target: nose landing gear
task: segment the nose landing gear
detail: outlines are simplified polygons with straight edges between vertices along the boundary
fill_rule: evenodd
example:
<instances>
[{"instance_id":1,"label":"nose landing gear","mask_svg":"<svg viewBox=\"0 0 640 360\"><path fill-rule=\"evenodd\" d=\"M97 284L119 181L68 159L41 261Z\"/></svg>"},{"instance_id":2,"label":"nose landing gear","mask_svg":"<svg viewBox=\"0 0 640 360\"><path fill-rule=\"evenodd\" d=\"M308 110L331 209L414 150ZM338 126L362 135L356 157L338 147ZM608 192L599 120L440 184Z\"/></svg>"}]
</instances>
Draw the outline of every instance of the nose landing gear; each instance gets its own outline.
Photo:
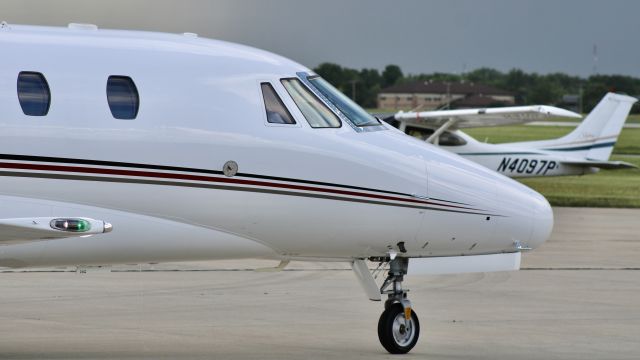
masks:
<instances>
[{"instance_id":1,"label":"nose landing gear","mask_svg":"<svg viewBox=\"0 0 640 360\"><path fill-rule=\"evenodd\" d=\"M387 294L388 298L385 302L385 310L381 315L378 324L378 337L383 347L389 352L393 354L404 354L409 352L417 343L420 331L420 326L418 318L416 314L412 309L411 304L407 297L407 291L402 288L403 277L407 272L409 259L405 258L397 257L389 263L390 267L388 275L380 289L380 294Z\"/></svg>"},{"instance_id":2,"label":"nose landing gear","mask_svg":"<svg viewBox=\"0 0 640 360\"><path fill-rule=\"evenodd\" d=\"M385 309L378 322L378 337L383 347L392 354L404 354L409 352L417 343L420 331L420 325L417 315L412 309L411 303L407 297L407 290L402 288L403 277L407 274L409 258L398 257L393 254L393 256L368 258L372 261L380 262L380 266L373 273L380 272L384 264L389 263L388 274L382 286L378 287L374 276L363 259L354 259L352 266L355 274L370 300L375 301L382 301L382 294L387 294L388 298L385 302Z\"/></svg>"}]
</instances>

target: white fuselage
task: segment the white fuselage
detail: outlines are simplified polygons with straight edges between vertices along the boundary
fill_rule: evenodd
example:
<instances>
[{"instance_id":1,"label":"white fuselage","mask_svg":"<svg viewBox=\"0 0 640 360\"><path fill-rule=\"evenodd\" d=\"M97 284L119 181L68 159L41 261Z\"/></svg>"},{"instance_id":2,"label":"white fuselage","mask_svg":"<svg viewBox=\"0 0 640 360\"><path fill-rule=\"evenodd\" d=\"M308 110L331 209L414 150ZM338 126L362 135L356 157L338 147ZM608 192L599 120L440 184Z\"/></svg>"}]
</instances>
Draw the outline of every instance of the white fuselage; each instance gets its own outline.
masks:
<instances>
[{"instance_id":1,"label":"white fuselage","mask_svg":"<svg viewBox=\"0 0 640 360\"><path fill-rule=\"evenodd\" d=\"M15 27L0 30L3 58L0 73L0 218L28 216L85 216L109 221L115 230L104 235L0 246L0 266L76 265L253 257L345 259L385 255L403 241L410 257L486 254L516 251L514 243L535 247L548 238L553 218L546 200L534 191L492 171L381 124L375 131L359 131L343 119L341 128L311 128L279 80L311 70L273 54L233 44L178 35L106 31ZM22 71L36 71L46 76L51 92L51 106L47 116L27 116L22 111L16 95L16 75ZM125 75L136 81L141 107L135 120L115 120L107 104L104 85L110 75ZM267 124L260 83L269 81L298 123L294 125ZM222 166L231 160L238 165L237 175L225 176Z\"/></svg>"},{"instance_id":2,"label":"white fuselage","mask_svg":"<svg viewBox=\"0 0 640 360\"><path fill-rule=\"evenodd\" d=\"M457 154L506 176L515 178L526 177L581 175L598 172L598 168L581 166L571 166L562 162L566 160L577 159L569 153L561 150L544 150L544 142L530 142L499 144L492 144L479 142L463 132L458 130L455 134L466 140L466 144L458 146L440 146L444 149Z\"/></svg>"}]
</instances>

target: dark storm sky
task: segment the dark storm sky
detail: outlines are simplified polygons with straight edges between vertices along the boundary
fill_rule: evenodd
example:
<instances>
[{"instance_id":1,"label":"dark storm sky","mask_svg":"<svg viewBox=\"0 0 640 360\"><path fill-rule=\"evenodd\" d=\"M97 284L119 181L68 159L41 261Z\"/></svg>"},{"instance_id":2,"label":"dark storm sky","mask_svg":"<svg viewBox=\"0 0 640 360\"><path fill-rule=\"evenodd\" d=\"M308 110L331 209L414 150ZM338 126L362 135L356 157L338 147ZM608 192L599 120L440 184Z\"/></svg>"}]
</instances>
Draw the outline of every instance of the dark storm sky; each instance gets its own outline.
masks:
<instances>
[{"instance_id":1,"label":"dark storm sky","mask_svg":"<svg viewBox=\"0 0 640 360\"><path fill-rule=\"evenodd\" d=\"M460 72L486 66L505 71L514 68L543 73L562 72L585 76L592 74L594 69L593 50L597 46L597 73L640 76L640 1L626 0L416 0L325 0L321 1L287 0L107 0L0 0L0 19L13 23L48 25L65 25L70 22L95 23L101 27L175 32L195 32L203 36L237 42L265 49L291 58L309 67L328 61L355 68L369 67L381 69L387 64L399 64L405 72Z\"/></svg>"}]
</instances>

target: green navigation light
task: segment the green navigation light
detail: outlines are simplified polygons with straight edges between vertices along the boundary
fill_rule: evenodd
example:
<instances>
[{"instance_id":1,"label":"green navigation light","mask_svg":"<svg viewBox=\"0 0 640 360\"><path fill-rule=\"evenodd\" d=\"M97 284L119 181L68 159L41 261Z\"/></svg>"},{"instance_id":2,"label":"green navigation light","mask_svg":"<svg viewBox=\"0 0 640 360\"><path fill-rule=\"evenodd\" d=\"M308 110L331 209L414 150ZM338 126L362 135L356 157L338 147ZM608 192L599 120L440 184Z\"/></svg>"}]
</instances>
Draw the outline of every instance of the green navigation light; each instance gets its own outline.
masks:
<instances>
[{"instance_id":1,"label":"green navigation light","mask_svg":"<svg viewBox=\"0 0 640 360\"><path fill-rule=\"evenodd\" d=\"M53 219L50 223L51 228L62 231L73 232L85 232L91 230L91 225L89 221L82 219L64 219Z\"/></svg>"}]
</instances>

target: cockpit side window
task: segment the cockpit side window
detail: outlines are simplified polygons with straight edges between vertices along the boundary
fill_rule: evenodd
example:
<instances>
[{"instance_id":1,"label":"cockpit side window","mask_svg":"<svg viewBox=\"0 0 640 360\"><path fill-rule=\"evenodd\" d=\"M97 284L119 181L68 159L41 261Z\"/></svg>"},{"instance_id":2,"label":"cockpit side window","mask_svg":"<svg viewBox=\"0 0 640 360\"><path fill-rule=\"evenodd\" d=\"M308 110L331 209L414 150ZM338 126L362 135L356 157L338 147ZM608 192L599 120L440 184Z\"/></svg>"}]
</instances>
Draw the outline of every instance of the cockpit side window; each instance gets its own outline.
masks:
<instances>
[{"instance_id":1,"label":"cockpit side window","mask_svg":"<svg viewBox=\"0 0 640 360\"><path fill-rule=\"evenodd\" d=\"M279 124L296 124L296 122L283 103L271 84L266 82L261 83L261 88L263 96L268 123Z\"/></svg>"},{"instance_id":2,"label":"cockpit side window","mask_svg":"<svg viewBox=\"0 0 640 360\"><path fill-rule=\"evenodd\" d=\"M443 146L461 146L467 144L467 141L463 138L449 131L446 131L439 136L437 144ZM434 129L427 128L423 128L411 126L407 126L405 132L409 135L425 140L429 138L434 132Z\"/></svg>"},{"instance_id":3,"label":"cockpit side window","mask_svg":"<svg viewBox=\"0 0 640 360\"><path fill-rule=\"evenodd\" d=\"M447 131L440 135L439 140L439 144L445 146L459 146L466 145L467 141L461 137L451 132Z\"/></svg>"},{"instance_id":4,"label":"cockpit side window","mask_svg":"<svg viewBox=\"0 0 640 360\"><path fill-rule=\"evenodd\" d=\"M281 82L311 127L316 128L337 128L341 127L341 122L337 116L309 90L303 85L301 81L295 78L291 78L289 79L282 79Z\"/></svg>"}]
</instances>

